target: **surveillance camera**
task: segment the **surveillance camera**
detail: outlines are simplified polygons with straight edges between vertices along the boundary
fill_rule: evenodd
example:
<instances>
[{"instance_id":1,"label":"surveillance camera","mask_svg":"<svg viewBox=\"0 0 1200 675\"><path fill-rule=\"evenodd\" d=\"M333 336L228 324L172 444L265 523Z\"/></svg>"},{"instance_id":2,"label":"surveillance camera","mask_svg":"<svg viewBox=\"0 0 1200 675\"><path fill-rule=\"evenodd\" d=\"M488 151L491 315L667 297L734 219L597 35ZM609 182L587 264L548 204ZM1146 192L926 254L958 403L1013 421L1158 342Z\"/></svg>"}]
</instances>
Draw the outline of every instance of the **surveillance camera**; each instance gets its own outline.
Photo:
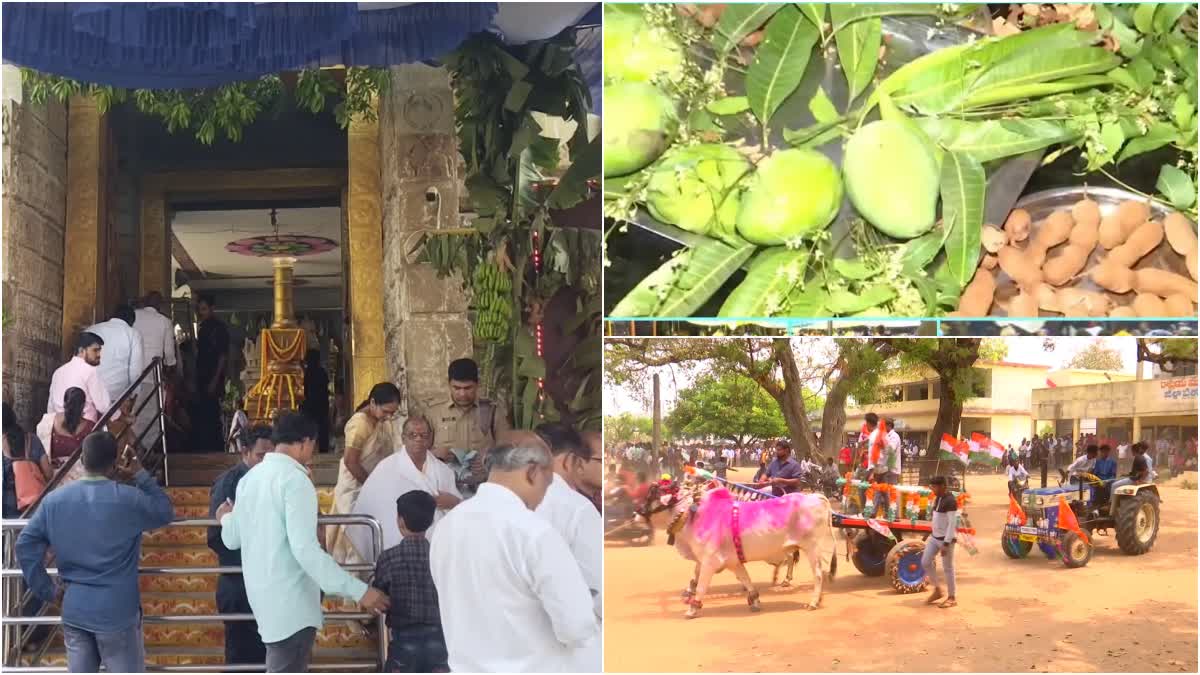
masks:
<instances>
[{"instance_id":1,"label":"surveillance camera","mask_svg":"<svg viewBox=\"0 0 1200 675\"><path fill-rule=\"evenodd\" d=\"M432 203L437 202L440 198L439 190L435 187L430 187L426 190L425 195L426 201Z\"/></svg>"}]
</instances>

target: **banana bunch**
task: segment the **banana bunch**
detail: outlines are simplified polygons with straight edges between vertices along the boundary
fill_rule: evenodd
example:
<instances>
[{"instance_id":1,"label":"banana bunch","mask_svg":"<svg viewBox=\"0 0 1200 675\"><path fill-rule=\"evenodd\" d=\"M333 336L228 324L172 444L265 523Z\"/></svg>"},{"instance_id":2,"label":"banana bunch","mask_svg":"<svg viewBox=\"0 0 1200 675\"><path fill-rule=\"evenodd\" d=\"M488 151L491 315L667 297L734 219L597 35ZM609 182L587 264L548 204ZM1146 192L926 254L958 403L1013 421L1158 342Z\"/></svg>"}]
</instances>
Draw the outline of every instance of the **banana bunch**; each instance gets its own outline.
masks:
<instances>
[{"instance_id":1,"label":"banana bunch","mask_svg":"<svg viewBox=\"0 0 1200 675\"><path fill-rule=\"evenodd\" d=\"M476 265L472 279L472 288L476 318L474 326L474 335L476 339L496 343L508 341L512 319L512 307L510 295L512 288L510 277L492 261L489 260Z\"/></svg>"}]
</instances>

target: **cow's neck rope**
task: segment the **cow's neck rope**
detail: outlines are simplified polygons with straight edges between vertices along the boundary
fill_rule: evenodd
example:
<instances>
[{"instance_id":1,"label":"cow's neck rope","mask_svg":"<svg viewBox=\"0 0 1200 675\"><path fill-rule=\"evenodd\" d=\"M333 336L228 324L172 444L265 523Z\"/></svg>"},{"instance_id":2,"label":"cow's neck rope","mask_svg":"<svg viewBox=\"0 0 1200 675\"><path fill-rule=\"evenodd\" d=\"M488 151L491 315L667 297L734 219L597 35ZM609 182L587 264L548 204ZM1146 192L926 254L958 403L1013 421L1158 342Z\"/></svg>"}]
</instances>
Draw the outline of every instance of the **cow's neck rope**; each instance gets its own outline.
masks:
<instances>
[{"instance_id":1,"label":"cow's neck rope","mask_svg":"<svg viewBox=\"0 0 1200 675\"><path fill-rule=\"evenodd\" d=\"M740 510L739 503L735 501L732 506L731 517L731 526L733 542L734 546L739 562L743 564L746 562L742 543L740 521Z\"/></svg>"}]
</instances>

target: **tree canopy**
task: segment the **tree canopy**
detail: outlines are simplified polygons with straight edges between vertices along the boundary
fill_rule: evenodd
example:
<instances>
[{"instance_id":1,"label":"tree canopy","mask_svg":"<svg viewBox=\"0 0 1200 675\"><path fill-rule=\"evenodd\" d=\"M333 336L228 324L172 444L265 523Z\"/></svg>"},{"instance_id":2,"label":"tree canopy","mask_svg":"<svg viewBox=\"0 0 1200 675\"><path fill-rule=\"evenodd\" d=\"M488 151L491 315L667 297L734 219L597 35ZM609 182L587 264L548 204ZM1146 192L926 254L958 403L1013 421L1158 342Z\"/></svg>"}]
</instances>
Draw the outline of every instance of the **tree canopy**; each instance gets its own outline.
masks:
<instances>
[{"instance_id":1,"label":"tree canopy","mask_svg":"<svg viewBox=\"0 0 1200 675\"><path fill-rule=\"evenodd\" d=\"M684 436L711 436L731 441L739 448L749 444L787 435L788 429L779 406L775 400L753 380L736 372L706 373L678 394L676 405L667 417L667 424Z\"/></svg>"},{"instance_id":2,"label":"tree canopy","mask_svg":"<svg viewBox=\"0 0 1200 675\"><path fill-rule=\"evenodd\" d=\"M1094 341L1075 354L1068 364L1070 368L1107 371L1117 371L1122 369L1122 360L1119 352L1098 341Z\"/></svg>"},{"instance_id":3,"label":"tree canopy","mask_svg":"<svg viewBox=\"0 0 1200 675\"><path fill-rule=\"evenodd\" d=\"M606 445L616 446L617 444L647 439L653 434L653 421L651 417L627 412L623 412L616 415L604 416L604 436Z\"/></svg>"}]
</instances>

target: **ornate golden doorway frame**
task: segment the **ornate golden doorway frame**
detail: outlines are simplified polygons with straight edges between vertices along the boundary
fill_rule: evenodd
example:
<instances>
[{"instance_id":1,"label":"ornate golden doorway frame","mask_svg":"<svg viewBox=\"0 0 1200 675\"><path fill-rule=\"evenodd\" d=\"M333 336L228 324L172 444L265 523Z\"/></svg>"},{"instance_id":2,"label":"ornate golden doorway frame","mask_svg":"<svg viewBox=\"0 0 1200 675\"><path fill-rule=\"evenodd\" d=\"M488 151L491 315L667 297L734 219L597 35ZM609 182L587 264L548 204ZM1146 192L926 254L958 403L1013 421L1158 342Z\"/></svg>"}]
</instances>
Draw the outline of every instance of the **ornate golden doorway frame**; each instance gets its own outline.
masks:
<instances>
[{"instance_id":1,"label":"ornate golden doorway frame","mask_svg":"<svg viewBox=\"0 0 1200 675\"><path fill-rule=\"evenodd\" d=\"M349 302L345 312L350 321L349 355L351 381L347 389L354 394L354 401L362 401L372 385L385 377L385 366L383 312L384 293L382 267L382 224L379 206L381 196L377 152L373 164L374 178L367 167L355 167L355 163L365 163L361 152L350 152L350 169L291 169L165 172L145 174L141 180L139 293L143 294L156 289L169 298L172 289L171 266L170 204L174 202L203 203L235 200L268 201L287 199L329 199L343 203L343 216L347 221L345 239L342 243ZM351 137L351 146L365 140Z\"/></svg>"}]
</instances>

